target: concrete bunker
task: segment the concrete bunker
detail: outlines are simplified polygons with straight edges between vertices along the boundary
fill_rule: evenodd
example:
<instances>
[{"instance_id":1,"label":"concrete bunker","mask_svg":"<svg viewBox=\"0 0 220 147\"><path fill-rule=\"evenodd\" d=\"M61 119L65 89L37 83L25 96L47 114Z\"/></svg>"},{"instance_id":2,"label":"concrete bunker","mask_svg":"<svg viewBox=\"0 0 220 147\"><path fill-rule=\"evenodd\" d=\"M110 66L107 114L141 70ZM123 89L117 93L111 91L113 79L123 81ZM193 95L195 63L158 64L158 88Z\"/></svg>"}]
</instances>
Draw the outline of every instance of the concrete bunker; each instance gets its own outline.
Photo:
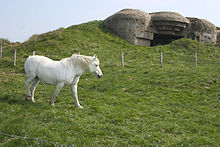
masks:
<instances>
[{"instance_id":1,"label":"concrete bunker","mask_svg":"<svg viewBox=\"0 0 220 147\"><path fill-rule=\"evenodd\" d=\"M202 42L215 43L217 40L217 34L216 27L211 23L206 20L202 19L192 18L186 18L178 13L174 12L162 12L148 13L140 10L134 9L124 9L109 17L104 21L104 25L111 29L113 31L117 33L118 35L134 45L149 46L161 45L170 43L175 40L182 38L190 38ZM194 27L198 25L200 27Z\"/></svg>"}]
</instances>

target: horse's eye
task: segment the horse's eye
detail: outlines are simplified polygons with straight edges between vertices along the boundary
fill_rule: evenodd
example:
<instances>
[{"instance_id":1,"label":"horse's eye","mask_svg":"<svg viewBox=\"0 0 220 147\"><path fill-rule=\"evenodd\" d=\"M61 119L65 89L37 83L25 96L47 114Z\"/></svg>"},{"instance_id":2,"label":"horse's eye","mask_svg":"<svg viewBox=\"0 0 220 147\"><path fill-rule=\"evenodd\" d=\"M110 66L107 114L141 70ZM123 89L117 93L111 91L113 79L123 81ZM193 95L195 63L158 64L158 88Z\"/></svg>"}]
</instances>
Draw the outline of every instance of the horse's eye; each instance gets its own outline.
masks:
<instances>
[{"instance_id":1,"label":"horse's eye","mask_svg":"<svg viewBox=\"0 0 220 147\"><path fill-rule=\"evenodd\" d=\"M97 63L95 66L98 67Z\"/></svg>"}]
</instances>

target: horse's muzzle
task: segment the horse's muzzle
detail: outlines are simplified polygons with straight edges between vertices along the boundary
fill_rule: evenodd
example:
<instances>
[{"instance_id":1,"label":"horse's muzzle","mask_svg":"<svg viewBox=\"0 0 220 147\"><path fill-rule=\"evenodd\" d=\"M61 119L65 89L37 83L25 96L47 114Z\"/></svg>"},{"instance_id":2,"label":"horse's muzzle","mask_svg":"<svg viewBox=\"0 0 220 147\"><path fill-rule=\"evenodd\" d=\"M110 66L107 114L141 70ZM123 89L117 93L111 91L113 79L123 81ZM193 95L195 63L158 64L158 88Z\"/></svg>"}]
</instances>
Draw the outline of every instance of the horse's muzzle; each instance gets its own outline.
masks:
<instances>
[{"instance_id":1,"label":"horse's muzzle","mask_svg":"<svg viewBox=\"0 0 220 147\"><path fill-rule=\"evenodd\" d=\"M101 75L97 75L97 78L101 78L103 76Z\"/></svg>"}]
</instances>

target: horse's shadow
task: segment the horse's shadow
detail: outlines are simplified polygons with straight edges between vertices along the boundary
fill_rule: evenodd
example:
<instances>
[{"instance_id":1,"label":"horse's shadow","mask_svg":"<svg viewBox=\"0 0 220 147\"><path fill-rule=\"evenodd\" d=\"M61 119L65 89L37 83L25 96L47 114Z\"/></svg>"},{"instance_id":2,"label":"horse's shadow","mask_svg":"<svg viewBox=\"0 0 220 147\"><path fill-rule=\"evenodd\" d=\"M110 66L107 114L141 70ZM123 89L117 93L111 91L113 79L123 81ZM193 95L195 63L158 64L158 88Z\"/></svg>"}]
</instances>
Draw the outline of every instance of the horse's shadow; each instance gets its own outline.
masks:
<instances>
[{"instance_id":1,"label":"horse's shadow","mask_svg":"<svg viewBox=\"0 0 220 147\"><path fill-rule=\"evenodd\" d=\"M13 96L7 95L3 95L1 96L0 97L0 103L8 103L10 105L18 104L21 105L27 105L36 106L40 104L29 102L31 101L25 100L25 96L17 98L13 98Z\"/></svg>"},{"instance_id":2,"label":"horse's shadow","mask_svg":"<svg viewBox=\"0 0 220 147\"><path fill-rule=\"evenodd\" d=\"M19 96L21 97L13 98L13 96L9 95L4 95L0 96L0 103L6 103L10 105L15 105L28 106L35 107L44 108L46 107L51 108L55 108L49 105L49 100L48 103L42 103L38 102L34 103L29 100L27 100L25 99L25 95ZM66 104L69 106L74 106L75 103L74 102L70 102ZM62 101L58 99L56 102L57 105ZM55 106L58 107L60 106Z\"/></svg>"}]
</instances>

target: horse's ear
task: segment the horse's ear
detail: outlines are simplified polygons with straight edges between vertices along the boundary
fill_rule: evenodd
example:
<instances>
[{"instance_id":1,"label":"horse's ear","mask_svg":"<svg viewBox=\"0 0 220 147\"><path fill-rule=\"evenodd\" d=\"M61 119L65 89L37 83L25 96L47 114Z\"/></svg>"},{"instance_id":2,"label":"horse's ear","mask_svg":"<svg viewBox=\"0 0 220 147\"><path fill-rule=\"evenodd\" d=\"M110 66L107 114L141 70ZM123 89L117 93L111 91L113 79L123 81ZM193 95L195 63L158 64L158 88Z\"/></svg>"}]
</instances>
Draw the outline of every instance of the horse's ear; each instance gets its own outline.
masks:
<instances>
[{"instance_id":1,"label":"horse's ear","mask_svg":"<svg viewBox=\"0 0 220 147\"><path fill-rule=\"evenodd\" d=\"M94 62L97 58L97 57L94 53L93 60Z\"/></svg>"}]
</instances>

